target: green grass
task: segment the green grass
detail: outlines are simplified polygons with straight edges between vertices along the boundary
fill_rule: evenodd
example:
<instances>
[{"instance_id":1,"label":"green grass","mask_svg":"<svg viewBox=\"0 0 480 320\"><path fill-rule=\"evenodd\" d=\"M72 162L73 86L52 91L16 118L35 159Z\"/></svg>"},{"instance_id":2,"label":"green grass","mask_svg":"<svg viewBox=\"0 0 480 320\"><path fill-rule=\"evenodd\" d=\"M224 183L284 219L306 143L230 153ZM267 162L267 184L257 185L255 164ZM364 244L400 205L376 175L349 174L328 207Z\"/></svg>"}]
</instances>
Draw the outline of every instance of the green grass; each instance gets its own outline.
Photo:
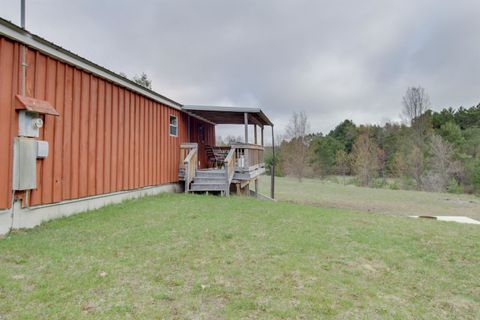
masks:
<instances>
[{"instance_id":1,"label":"green grass","mask_svg":"<svg viewBox=\"0 0 480 320\"><path fill-rule=\"evenodd\" d=\"M110 319L201 318L208 319L231 318L249 318L426 319L475 319L480 312L480 234L478 226L412 219L284 203L275 203L235 197L228 199L210 196L160 195L105 208L46 223L32 230L15 232L0 242L0 319Z\"/></svg>"},{"instance_id":2,"label":"green grass","mask_svg":"<svg viewBox=\"0 0 480 320\"><path fill-rule=\"evenodd\" d=\"M480 197L472 195L424 192L401 190L378 189L339 184L334 182L317 179L303 179L301 183L296 178L276 177L276 199L281 201L313 205L318 207L349 209L365 212L383 213L403 216L420 215L454 215L467 216L480 221ZM260 191L266 194L270 192L270 176L261 176Z\"/></svg>"}]
</instances>

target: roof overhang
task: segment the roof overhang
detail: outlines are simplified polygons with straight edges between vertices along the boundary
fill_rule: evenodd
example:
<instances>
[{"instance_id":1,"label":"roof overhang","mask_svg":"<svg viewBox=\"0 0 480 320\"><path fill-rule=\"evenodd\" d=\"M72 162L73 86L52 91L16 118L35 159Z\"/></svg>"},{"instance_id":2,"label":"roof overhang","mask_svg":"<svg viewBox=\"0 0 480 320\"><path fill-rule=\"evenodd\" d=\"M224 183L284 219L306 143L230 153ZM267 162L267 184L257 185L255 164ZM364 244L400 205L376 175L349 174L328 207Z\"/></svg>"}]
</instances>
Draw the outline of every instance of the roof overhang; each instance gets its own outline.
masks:
<instances>
[{"instance_id":1,"label":"roof overhang","mask_svg":"<svg viewBox=\"0 0 480 320\"><path fill-rule=\"evenodd\" d=\"M274 126L271 121L260 108L238 107L210 106L188 105L184 105L183 110L216 124L245 124L245 114L247 114L249 124L253 124L263 126Z\"/></svg>"},{"instance_id":2,"label":"roof overhang","mask_svg":"<svg viewBox=\"0 0 480 320\"><path fill-rule=\"evenodd\" d=\"M16 109L21 110L25 110L41 114L46 114L56 116L60 115L51 104L47 101L19 95L16 95L17 101Z\"/></svg>"}]
</instances>

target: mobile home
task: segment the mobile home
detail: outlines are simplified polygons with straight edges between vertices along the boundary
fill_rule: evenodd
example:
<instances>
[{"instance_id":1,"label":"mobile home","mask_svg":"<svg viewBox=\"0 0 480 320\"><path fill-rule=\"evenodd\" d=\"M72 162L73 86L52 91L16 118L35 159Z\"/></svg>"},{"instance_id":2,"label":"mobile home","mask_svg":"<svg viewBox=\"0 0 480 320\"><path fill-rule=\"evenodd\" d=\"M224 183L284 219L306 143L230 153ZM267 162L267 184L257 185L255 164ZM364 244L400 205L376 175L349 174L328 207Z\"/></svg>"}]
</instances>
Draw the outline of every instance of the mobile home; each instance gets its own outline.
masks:
<instances>
[{"instance_id":1,"label":"mobile home","mask_svg":"<svg viewBox=\"0 0 480 320\"><path fill-rule=\"evenodd\" d=\"M87 210L134 197L168 191L205 192L214 191L228 196L231 191L248 192L250 184L257 184L257 177L264 172L263 151L264 127L271 127L273 137L273 124L259 108L231 108L207 106L186 106L139 85L111 71L76 55L5 20L0 20L0 234L8 232L10 228L32 227L46 220ZM215 128L216 124L236 124L245 126L245 143L224 147L215 147ZM248 137L248 128L254 126L254 137Z\"/></svg>"}]
</instances>

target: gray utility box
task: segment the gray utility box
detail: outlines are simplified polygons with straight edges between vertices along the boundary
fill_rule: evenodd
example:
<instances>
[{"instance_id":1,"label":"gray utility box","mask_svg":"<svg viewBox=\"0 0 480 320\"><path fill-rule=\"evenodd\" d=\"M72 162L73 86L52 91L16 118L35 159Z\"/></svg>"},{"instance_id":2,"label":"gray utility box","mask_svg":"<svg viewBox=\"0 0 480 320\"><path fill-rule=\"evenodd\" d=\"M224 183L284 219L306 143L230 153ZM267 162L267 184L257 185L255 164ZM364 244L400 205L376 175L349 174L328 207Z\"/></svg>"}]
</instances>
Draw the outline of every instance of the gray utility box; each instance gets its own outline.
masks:
<instances>
[{"instance_id":1,"label":"gray utility box","mask_svg":"<svg viewBox=\"0 0 480 320\"><path fill-rule=\"evenodd\" d=\"M17 137L14 142L14 159L13 182L13 190L30 190L36 188L36 173L37 149L37 141L34 139L21 137Z\"/></svg>"},{"instance_id":2,"label":"gray utility box","mask_svg":"<svg viewBox=\"0 0 480 320\"><path fill-rule=\"evenodd\" d=\"M34 112L30 112L22 109L19 113L19 136L34 137L39 137L39 130L43 125L43 121L39 114Z\"/></svg>"},{"instance_id":3,"label":"gray utility box","mask_svg":"<svg viewBox=\"0 0 480 320\"><path fill-rule=\"evenodd\" d=\"M36 155L38 159L43 159L47 157L48 157L49 149L49 145L47 141L36 140L37 146L37 153Z\"/></svg>"}]
</instances>

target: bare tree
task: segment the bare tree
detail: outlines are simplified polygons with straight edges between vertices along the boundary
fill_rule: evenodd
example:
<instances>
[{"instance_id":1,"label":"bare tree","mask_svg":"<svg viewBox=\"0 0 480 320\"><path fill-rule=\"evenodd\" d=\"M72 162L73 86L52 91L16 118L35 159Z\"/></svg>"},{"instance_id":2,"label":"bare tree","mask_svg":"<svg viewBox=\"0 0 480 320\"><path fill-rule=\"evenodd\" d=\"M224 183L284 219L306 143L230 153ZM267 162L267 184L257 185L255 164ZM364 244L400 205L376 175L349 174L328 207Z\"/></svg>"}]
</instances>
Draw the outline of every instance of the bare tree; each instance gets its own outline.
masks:
<instances>
[{"instance_id":1,"label":"bare tree","mask_svg":"<svg viewBox=\"0 0 480 320\"><path fill-rule=\"evenodd\" d=\"M406 91L405 95L403 97L403 113L407 118L411 125L414 120L423 114L430 106L430 101L429 97L424 88L419 86L420 87L409 87Z\"/></svg>"},{"instance_id":2,"label":"bare tree","mask_svg":"<svg viewBox=\"0 0 480 320\"><path fill-rule=\"evenodd\" d=\"M243 138L240 136L228 135L223 138L221 136L217 136L216 140L216 144L222 146L228 146L234 143L242 143L244 138Z\"/></svg>"},{"instance_id":3,"label":"bare tree","mask_svg":"<svg viewBox=\"0 0 480 320\"><path fill-rule=\"evenodd\" d=\"M353 146L352 153L352 162L353 168L355 172L363 186L368 186L370 182L378 173L378 167L379 169L377 154L377 145L373 139L371 139L368 133L362 133L356 140Z\"/></svg>"},{"instance_id":4,"label":"bare tree","mask_svg":"<svg viewBox=\"0 0 480 320\"><path fill-rule=\"evenodd\" d=\"M139 75L137 75L130 79L126 73L122 72L120 72L119 75L136 83L148 89L152 90L152 82L149 78L147 74L143 72Z\"/></svg>"},{"instance_id":5,"label":"bare tree","mask_svg":"<svg viewBox=\"0 0 480 320\"><path fill-rule=\"evenodd\" d=\"M292 174L301 181L304 175L307 162L308 152L308 142L307 135L309 131L309 123L305 112L294 112L287 127L286 134L286 138L290 140L285 144L284 161L285 168L288 174Z\"/></svg>"},{"instance_id":6,"label":"bare tree","mask_svg":"<svg viewBox=\"0 0 480 320\"><path fill-rule=\"evenodd\" d=\"M300 112L294 112L287 127L286 134L287 139L291 139L295 138L304 137L308 134L309 129L309 124L306 113L302 111Z\"/></svg>"},{"instance_id":7,"label":"bare tree","mask_svg":"<svg viewBox=\"0 0 480 320\"><path fill-rule=\"evenodd\" d=\"M406 168L408 175L414 179L416 184L416 187L419 191L422 187L422 177L424 173L425 169L425 158L424 153L417 145L413 145L407 155Z\"/></svg>"},{"instance_id":8,"label":"bare tree","mask_svg":"<svg viewBox=\"0 0 480 320\"><path fill-rule=\"evenodd\" d=\"M422 184L424 189L428 191L443 192L447 190L447 187L454 175L459 174L462 169L458 162L453 159L454 152L451 145L443 141L441 137L437 135L434 135L429 144L431 156L429 163L429 170L422 178Z\"/></svg>"},{"instance_id":9,"label":"bare tree","mask_svg":"<svg viewBox=\"0 0 480 320\"><path fill-rule=\"evenodd\" d=\"M345 150L341 149L336 152L336 156L335 160L337 172L341 174L343 178L343 183L345 186L346 182L346 180L345 182L347 171L349 170L350 166L350 156Z\"/></svg>"},{"instance_id":10,"label":"bare tree","mask_svg":"<svg viewBox=\"0 0 480 320\"><path fill-rule=\"evenodd\" d=\"M152 88L152 82L146 74L142 72L140 75L136 76L133 77L133 81L138 84L146 88L151 90Z\"/></svg>"}]
</instances>

